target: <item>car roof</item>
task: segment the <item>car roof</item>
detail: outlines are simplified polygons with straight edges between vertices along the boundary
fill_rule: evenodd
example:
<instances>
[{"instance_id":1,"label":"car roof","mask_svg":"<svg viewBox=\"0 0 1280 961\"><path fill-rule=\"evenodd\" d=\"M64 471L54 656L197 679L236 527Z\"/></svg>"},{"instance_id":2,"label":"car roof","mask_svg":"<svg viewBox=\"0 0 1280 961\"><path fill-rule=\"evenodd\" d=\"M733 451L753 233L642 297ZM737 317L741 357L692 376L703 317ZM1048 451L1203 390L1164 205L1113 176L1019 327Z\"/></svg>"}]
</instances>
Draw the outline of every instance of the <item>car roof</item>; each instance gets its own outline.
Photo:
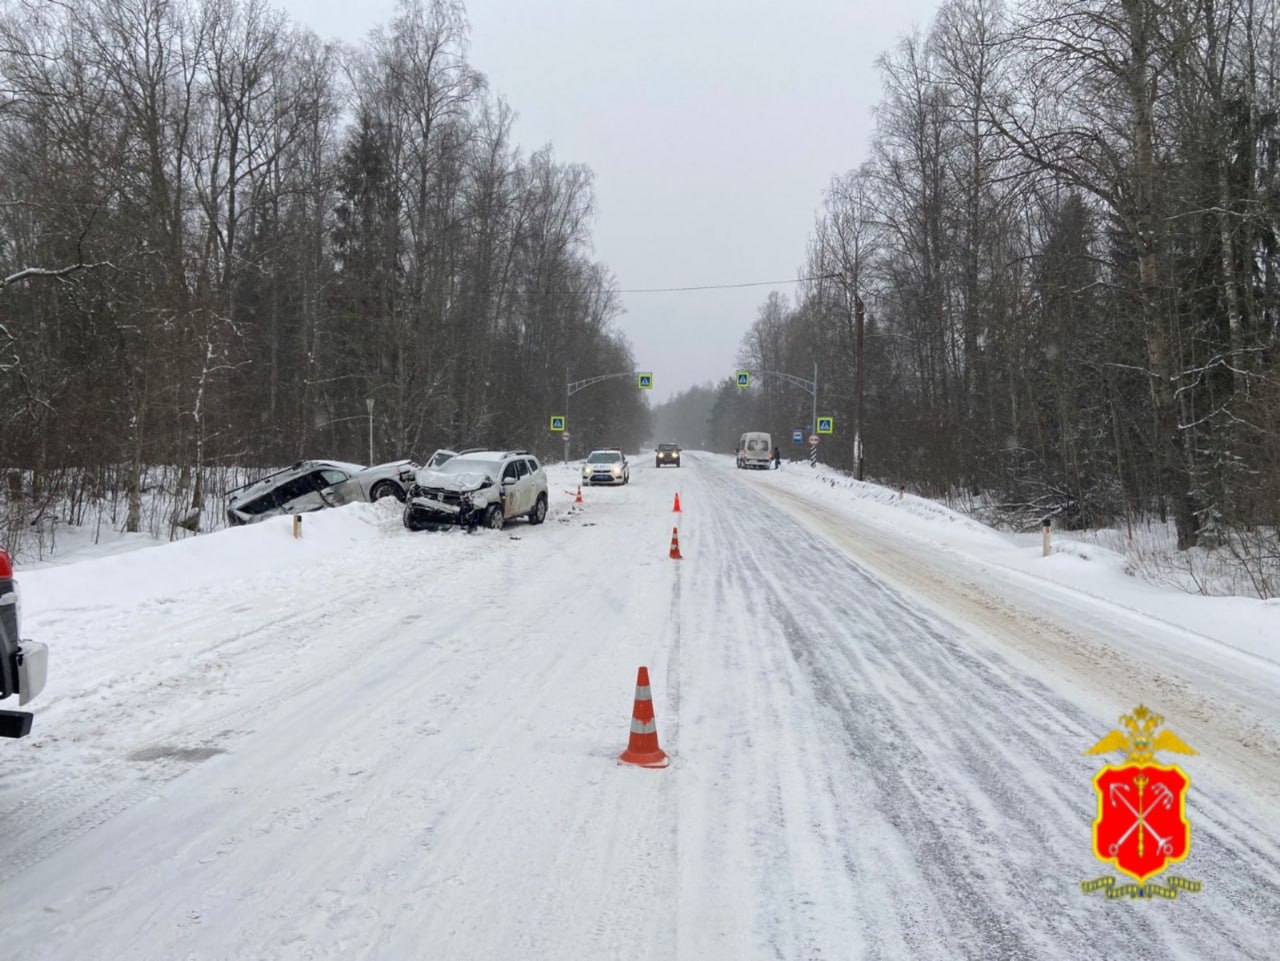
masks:
<instances>
[{"instance_id":1,"label":"car roof","mask_svg":"<svg viewBox=\"0 0 1280 961\"><path fill-rule=\"evenodd\" d=\"M465 460L483 460L488 461L499 460L514 456L533 456L529 450L470 449L457 455L454 459Z\"/></svg>"}]
</instances>

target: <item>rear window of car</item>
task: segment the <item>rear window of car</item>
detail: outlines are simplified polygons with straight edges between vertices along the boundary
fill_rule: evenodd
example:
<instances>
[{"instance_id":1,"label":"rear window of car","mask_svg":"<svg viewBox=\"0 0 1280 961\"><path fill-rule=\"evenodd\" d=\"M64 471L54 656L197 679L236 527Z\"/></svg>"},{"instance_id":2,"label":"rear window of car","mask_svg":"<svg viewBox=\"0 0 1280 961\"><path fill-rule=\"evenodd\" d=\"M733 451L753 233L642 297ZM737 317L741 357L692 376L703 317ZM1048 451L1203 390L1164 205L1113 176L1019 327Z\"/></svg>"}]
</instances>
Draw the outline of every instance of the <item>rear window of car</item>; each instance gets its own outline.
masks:
<instances>
[{"instance_id":1,"label":"rear window of car","mask_svg":"<svg viewBox=\"0 0 1280 961\"><path fill-rule=\"evenodd\" d=\"M747 443L747 449L753 451L768 450L768 443L762 439L758 438L752 438Z\"/></svg>"}]
</instances>

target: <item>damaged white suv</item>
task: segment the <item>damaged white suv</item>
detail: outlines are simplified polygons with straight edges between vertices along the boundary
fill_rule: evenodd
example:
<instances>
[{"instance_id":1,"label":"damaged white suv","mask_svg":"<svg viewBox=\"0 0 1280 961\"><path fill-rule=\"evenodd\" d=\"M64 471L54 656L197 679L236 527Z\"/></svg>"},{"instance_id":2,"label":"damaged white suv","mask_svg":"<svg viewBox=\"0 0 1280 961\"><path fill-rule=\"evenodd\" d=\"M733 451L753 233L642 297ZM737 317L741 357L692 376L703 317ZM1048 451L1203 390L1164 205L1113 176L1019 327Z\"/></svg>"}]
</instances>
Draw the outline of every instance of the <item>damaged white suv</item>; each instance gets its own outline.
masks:
<instances>
[{"instance_id":1,"label":"damaged white suv","mask_svg":"<svg viewBox=\"0 0 1280 961\"><path fill-rule=\"evenodd\" d=\"M481 451L466 451L452 457L436 468L419 470L406 502L403 517L404 526L411 530L433 530L456 524L471 530L481 526L499 530L507 520L526 515L532 524L541 524L546 518L548 506L548 485L545 473L536 458L527 451Z\"/></svg>"}]
</instances>

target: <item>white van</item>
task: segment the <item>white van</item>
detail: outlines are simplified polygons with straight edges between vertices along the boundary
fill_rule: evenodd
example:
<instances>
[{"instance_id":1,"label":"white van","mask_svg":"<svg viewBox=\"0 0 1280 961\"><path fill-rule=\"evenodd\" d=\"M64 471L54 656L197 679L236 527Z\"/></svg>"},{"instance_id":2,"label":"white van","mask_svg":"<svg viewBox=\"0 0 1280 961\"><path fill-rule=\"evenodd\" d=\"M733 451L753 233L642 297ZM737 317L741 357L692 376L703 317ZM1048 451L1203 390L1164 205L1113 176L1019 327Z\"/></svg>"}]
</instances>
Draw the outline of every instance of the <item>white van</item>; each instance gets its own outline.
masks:
<instances>
[{"instance_id":1,"label":"white van","mask_svg":"<svg viewBox=\"0 0 1280 961\"><path fill-rule=\"evenodd\" d=\"M736 464L739 469L752 468L769 469L773 456L773 446L770 433L762 432L745 432L740 437L736 453Z\"/></svg>"}]
</instances>

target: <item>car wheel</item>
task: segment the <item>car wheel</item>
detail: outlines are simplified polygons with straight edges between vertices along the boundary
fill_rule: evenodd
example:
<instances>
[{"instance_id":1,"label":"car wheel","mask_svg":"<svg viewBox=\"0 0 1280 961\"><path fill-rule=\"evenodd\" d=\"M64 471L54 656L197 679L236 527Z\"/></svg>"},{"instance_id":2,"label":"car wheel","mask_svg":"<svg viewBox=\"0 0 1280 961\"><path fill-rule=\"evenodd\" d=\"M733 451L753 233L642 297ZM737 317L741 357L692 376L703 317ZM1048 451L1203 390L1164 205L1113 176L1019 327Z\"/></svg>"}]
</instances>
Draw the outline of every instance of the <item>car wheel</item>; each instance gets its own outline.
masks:
<instances>
[{"instance_id":1,"label":"car wheel","mask_svg":"<svg viewBox=\"0 0 1280 961\"><path fill-rule=\"evenodd\" d=\"M655 461L655 467L660 469L661 465L662 466L660 461Z\"/></svg>"},{"instance_id":2,"label":"car wheel","mask_svg":"<svg viewBox=\"0 0 1280 961\"><path fill-rule=\"evenodd\" d=\"M547 500L546 495L539 494L534 507L529 516L530 523L535 525L543 523L546 517L547 511Z\"/></svg>"},{"instance_id":3,"label":"car wheel","mask_svg":"<svg viewBox=\"0 0 1280 961\"><path fill-rule=\"evenodd\" d=\"M499 530L503 527L504 519L502 509L498 504L492 504L486 510L484 516L484 525L491 530Z\"/></svg>"},{"instance_id":4,"label":"car wheel","mask_svg":"<svg viewBox=\"0 0 1280 961\"><path fill-rule=\"evenodd\" d=\"M431 529L432 525L428 524L424 518L420 516L420 512L409 510L403 514L403 522L405 527L411 531L419 531Z\"/></svg>"},{"instance_id":5,"label":"car wheel","mask_svg":"<svg viewBox=\"0 0 1280 961\"><path fill-rule=\"evenodd\" d=\"M389 496L396 498L399 501L403 502L405 498L404 492L398 485L391 481L384 480L376 484L371 490L370 494L371 500L376 501Z\"/></svg>"}]
</instances>

